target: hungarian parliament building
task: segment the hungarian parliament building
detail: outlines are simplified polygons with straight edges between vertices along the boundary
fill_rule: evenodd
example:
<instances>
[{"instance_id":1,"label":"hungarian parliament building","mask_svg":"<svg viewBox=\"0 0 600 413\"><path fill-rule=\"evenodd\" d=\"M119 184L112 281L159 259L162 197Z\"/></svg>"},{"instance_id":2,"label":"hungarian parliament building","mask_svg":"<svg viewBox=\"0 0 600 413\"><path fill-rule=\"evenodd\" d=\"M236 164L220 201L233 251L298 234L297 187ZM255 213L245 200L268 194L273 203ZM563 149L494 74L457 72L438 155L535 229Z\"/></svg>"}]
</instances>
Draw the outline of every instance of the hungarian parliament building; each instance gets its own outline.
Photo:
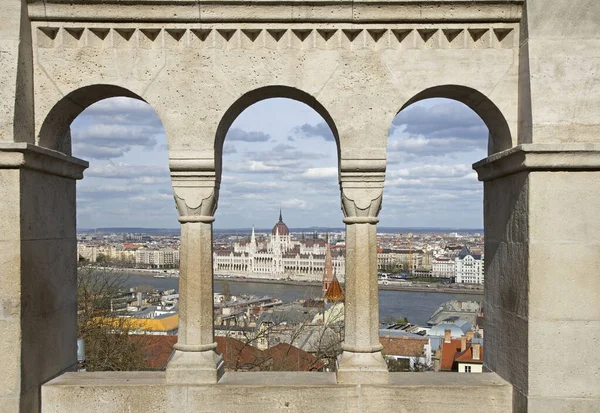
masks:
<instances>
[{"instance_id":1,"label":"hungarian parliament building","mask_svg":"<svg viewBox=\"0 0 600 413\"><path fill-rule=\"evenodd\" d=\"M258 240L253 229L249 240L239 241L232 244L215 244L213 255L213 269L215 274L252 278L301 280L308 281L322 281L326 265L327 257L331 257L333 275L343 284L345 277L345 245L331 246L328 240L317 238L296 240L292 238L287 225L284 223L280 212L279 220L274 226L270 234ZM435 277L454 278L456 283L484 284L483 251L459 245L453 245L445 247L404 249L390 248L378 248L377 258L379 271L403 271L419 277Z\"/></svg>"},{"instance_id":2,"label":"hungarian parliament building","mask_svg":"<svg viewBox=\"0 0 600 413\"><path fill-rule=\"evenodd\" d=\"M237 242L232 245L223 245L214 249L213 258L214 273L221 275L233 275L242 277L271 279L276 278L282 278L295 280L322 281L326 263L326 256L329 242L321 239L299 240L292 240L288 227L283 221L280 211L279 221L275 225L267 239L257 240L253 228L250 240ZM344 249L331 248L331 255L332 265L334 274L340 282L344 282L345 266Z\"/></svg>"}]
</instances>

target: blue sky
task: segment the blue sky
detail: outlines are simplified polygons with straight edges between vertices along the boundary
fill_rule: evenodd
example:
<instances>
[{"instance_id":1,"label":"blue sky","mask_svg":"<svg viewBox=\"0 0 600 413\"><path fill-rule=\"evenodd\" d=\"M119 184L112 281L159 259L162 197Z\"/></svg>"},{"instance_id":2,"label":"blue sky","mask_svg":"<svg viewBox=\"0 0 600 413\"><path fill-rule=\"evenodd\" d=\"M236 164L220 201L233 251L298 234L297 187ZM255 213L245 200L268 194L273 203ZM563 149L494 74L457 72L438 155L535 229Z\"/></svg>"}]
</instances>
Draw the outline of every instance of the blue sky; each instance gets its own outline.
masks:
<instances>
[{"instance_id":1,"label":"blue sky","mask_svg":"<svg viewBox=\"0 0 600 413\"><path fill-rule=\"evenodd\" d=\"M301 103L286 99L270 99L255 104L245 110L232 125L225 141L221 190L215 228L245 228L255 225L260 228L272 227L282 207L285 222L291 227L327 226L343 227L337 178L337 151L331 132L316 111ZM470 165L486 156L488 130L478 116L462 103L444 99L430 99L410 105L392 121L388 143L388 164L380 226L482 228L482 187ZM178 221L169 178L166 139L160 120L148 104L128 98L114 98L99 102L85 110L72 124L73 154L91 163L77 189L78 228L115 227L148 227L177 228Z\"/></svg>"}]
</instances>

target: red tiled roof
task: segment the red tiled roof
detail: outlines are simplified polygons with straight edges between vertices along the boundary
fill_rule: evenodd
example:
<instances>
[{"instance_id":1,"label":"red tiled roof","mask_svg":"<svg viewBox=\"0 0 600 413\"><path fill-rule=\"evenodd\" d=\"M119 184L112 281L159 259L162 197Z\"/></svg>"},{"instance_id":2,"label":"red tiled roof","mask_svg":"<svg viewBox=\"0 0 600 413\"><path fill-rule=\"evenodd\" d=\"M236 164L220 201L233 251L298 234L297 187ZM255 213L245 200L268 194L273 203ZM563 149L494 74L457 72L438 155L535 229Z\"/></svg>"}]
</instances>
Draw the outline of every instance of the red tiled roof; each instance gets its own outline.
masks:
<instances>
[{"instance_id":1,"label":"red tiled roof","mask_svg":"<svg viewBox=\"0 0 600 413\"><path fill-rule=\"evenodd\" d=\"M381 336L379 339L381 344L383 345L383 353L386 355L395 356L399 356L422 357L424 354L424 346L428 343L428 339L424 338L418 338L402 336L402 337Z\"/></svg>"},{"instance_id":2,"label":"red tiled roof","mask_svg":"<svg viewBox=\"0 0 600 413\"><path fill-rule=\"evenodd\" d=\"M450 343L443 342L442 347L441 370L448 371L452 371L455 363L455 357L457 353L461 351L461 339L451 339Z\"/></svg>"},{"instance_id":3,"label":"red tiled roof","mask_svg":"<svg viewBox=\"0 0 600 413\"><path fill-rule=\"evenodd\" d=\"M143 348L148 368L154 370L164 370L171 354L173 349L173 345L177 342L177 336L161 335L148 335L143 337L143 342L144 344ZM133 335L129 337L132 339L141 337Z\"/></svg>"},{"instance_id":4,"label":"red tiled roof","mask_svg":"<svg viewBox=\"0 0 600 413\"><path fill-rule=\"evenodd\" d=\"M481 346L480 349L480 356L478 360L473 359L472 348L472 347L467 348L464 352L461 352L455 355L455 361L459 362L478 363L483 363L483 346Z\"/></svg>"},{"instance_id":5,"label":"red tiled roof","mask_svg":"<svg viewBox=\"0 0 600 413\"><path fill-rule=\"evenodd\" d=\"M239 340L228 337L216 336L215 339L217 343L217 352L223 355L226 370L246 370L250 371L255 370L261 370L268 361L268 357L260 350L250 345Z\"/></svg>"},{"instance_id":6,"label":"red tiled roof","mask_svg":"<svg viewBox=\"0 0 600 413\"><path fill-rule=\"evenodd\" d=\"M289 344L281 343L264 351L264 354L271 357L271 370L276 371L320 371L323 369L324 365L313 355Z\"/></svg>"},{"instance_id":7,"label":"red tiled roof","mask_svg":"<svg viewBox=\"0 0 600 413\"><path fill-rule=\"evenodd\" d=\"M461 339L452 339L450 343L443 343L442 347L441 362L441 370L448 371L456 371L458 368L458 362L479 363L483 363L483 346L480 347L480 357L477 361L472 358L472 348L469 342L466 351L461 351Z\"/></svg>"},{"instance_id":8,"label":"red tiled roof","mask_svg":"<svg viewBox=\"0 0 600 413\"><path fill-rule=\"evenodd\" d=\"M280 344L263 351L234 338L219 336L215 337L217 344L217 352L223 355L226 370L237 370L256 371L260 370L287 371L321 371L324 366L315 356L289 344ZM177 341L177 336L157 335L143 336L143 348L149 369L156 370L164 370L173 350L173 346ZM131 336L132 339L140 339L141 336Z\"/></svg>"}]
</instances>

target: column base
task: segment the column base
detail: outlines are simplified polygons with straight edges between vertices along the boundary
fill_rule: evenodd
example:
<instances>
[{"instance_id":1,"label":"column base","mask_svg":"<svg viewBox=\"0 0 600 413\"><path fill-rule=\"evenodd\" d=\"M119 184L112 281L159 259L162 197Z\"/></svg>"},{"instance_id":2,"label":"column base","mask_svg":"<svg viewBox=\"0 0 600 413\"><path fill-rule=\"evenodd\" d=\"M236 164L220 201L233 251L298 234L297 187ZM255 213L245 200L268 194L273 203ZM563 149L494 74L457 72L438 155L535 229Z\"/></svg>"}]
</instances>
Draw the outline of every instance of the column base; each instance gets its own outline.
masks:
<instances>
[{"instance_id":1,"label":"column base","mask_svg":"<svg viewBox=\"0 0 600 413\"><path fill-rule=\"evenodd\" d=\"M181 384L213 384L218 382L224 372L224 362L222 356L213 350L199 352L195 351L191 352L175 350L167 366L166 373L166 379L168 383Z\"/></svg>"},{"instance_id":2,"label":"column base","mask_svg":"<svg viewBox=\"0 0 600 413\"><path fill-rule=\"evenodd\" d=\"M337 382L341 384L387 384L389 375L386 362L380 351L372 353L358 353L345 351L338 357Z\"/></svg>"}]
</instances>

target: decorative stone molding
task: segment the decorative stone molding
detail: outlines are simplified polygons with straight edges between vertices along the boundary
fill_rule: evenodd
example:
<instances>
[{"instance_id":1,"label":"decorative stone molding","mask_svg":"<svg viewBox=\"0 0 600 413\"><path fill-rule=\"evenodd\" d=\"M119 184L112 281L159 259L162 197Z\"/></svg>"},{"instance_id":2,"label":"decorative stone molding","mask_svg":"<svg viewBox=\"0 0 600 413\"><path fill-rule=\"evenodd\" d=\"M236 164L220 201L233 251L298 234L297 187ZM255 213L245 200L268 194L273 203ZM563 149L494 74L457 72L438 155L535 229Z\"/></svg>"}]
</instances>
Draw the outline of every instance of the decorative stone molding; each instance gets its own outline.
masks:
<instances>
[{"instance_id":1,"label":"decorative stone molding","mask_svg":"<svg viewBox=\"0 0 600 413\"><path fill-rule=\"evenodd\" d=\"M379 189L357 188L347 188L342 187L342 209L346 218L344 218L344 223L378 223L377 217L381 209L382 196L383 188Z\"/></svg>"},{"instance_id":2,"label":"decorative stone molding","mask_svg":"<svg viewBox=\"0 0 600 413\"><path fill-rule=\"evenodd\" d=\"M600 171L600 144L523 144L493 155L474 164L472 168L477 171L479 181L489 181L523 171Z\"/></svg>"},{"instance_id":3,"label":"decorative stone molding","mask_svg":"<svg viewBox=\"0 0 600 413\"><path fill-rule=\"evenodd\" d=\"M37 25L34 30L38 48L110 48L171 49L175 50L183 48L198 49L255 49L259 48L282 49L388 49L459 49L514 48L518 39L518 28L516 24L447 24L367 25L359 27L352 25L342 25L338 27L310 24L271 25L260 24L244 26L219 25L209 26L184 25L169 27L154 25L117 24L99 27L84 23L62 23L54 25Z\"/></svg>"},{"instance_id":4,"label":"decorative stone molding","mask_svg":"<svg viewBox=\"0 0 600 413\"><path fill-rule=\"evenodd\" d=\"M85 161L62 153L38 146L27 143L20 143L0 142L0 169L12 169L25 168L63 177L78 180L83 179L83 171L89 167L89 163Z\"/></svg>"},{"instance_id":5,"label":"decorative stone molding","mask_svg":"<svg viewBox=\"0 0 600 413\"><path fill-rule=\"evenodd\" d=\"M238 0L167 0L161 1L75 0L67 2L63 0L33 0L28 2L28 11L31 21L87 21L208 23L245 22L278 23L317 22L358 24L367 23L396 22L404 23L457 21L464 22L516 22L521 19L523 0L459 0L445 1L415 0L293 0L248 1Z\"/></svg>"},{"instance_id":6,"label":"decorative stone molding","mask_svg":"<svg viewBox=\"0 0 600 413\"><path fill-rule=\"evenodd\" d=\"M342 208L345 217L344 222L348 224L355 223L378 223L377 217L381 208L383 193L383 187L385 179L385 159L343 159L341 163L340 176L340 181Z\"/></svg>"},{"instance_id":7,"label":"decorative stone molding","mask_svg":"<svg viewBox=\"0 0 600 413\"><path fill-rule=\"evenodd\" d=\"M180 215L179 222L202 222L209 223L214 221L214 216L217 206L219 184L216 179L213 157L206 157L204 153L188 152L177 152L173 151L169 162L176 206Z\"/></svg>"},{"instance_id":8,"label":"decorative stone molding","mask_svg":"<svg viewBox=\"0 0 600 413\"><path fill-rule=\"evenodd\" d=\"M210 344L201 344L195 345L176 343L173 346L174 349L179 351L186 352L201 352L215 350L217 349L217 344L218 343L214 342Z\"/></svg>"}]
</instances>

